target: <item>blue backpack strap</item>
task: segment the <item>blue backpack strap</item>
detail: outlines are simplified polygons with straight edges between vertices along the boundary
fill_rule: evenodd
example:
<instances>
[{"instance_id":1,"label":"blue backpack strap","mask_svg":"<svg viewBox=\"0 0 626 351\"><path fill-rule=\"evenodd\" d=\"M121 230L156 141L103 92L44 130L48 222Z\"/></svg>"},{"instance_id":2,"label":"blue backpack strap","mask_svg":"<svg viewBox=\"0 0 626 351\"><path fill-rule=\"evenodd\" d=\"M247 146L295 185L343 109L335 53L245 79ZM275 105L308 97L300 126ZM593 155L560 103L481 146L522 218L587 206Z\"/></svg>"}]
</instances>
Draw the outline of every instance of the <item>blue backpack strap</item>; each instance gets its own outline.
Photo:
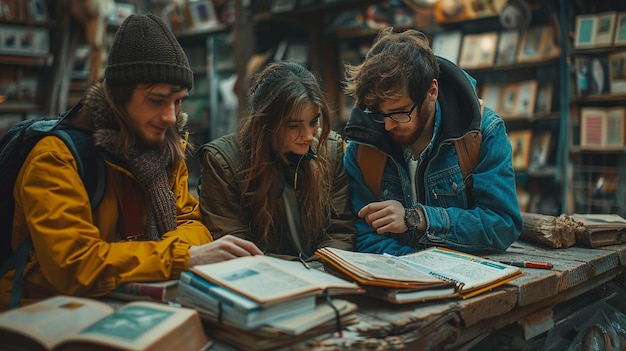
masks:
<instances>
[{"instance_id":1,"label":"blue backpack strap","mask_svg":"<svg viewBox=\"0 0 626 351\"><path fill-rule=\"evenodd\" d=\"M19 303L22 291L22 284L24 269L29 257L30 250L33 249L33 243L30 237L23 242L9 259L3 265L0 272L3 276L15 265L15 270L12 289L9 304L9 308L14 308L19 307Z\"/></svg>"}]
</instances>

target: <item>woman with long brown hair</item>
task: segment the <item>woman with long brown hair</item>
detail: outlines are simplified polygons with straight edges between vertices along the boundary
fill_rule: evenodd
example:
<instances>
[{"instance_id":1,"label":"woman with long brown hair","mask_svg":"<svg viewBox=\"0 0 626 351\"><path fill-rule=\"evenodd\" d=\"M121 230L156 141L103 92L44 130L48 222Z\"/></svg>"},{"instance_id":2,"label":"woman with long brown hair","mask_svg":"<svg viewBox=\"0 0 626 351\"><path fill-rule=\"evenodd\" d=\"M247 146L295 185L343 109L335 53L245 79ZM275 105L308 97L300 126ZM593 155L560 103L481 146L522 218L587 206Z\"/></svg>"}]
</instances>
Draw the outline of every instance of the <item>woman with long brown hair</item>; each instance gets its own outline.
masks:
<instances>
[{"instance_id":1,"label":"woman with long brown hair","mask_svg":"<svg viewBox=\"0 0 626 351\"><path fill-rule=\"evenodd\" d=\"M348 182L343 166L343 142L341 136L331 130L331 111L315 75L302 65L291 62L273 62L251 79L248 116L240 122L237 132L221 137L202 146L199 151L202 174L199 192L203 219L215 238L230 234L253 241L265 254L309 259L318 247L329 246L353 250L354 226L348 203Z\"/></svg>"}]
</instances>

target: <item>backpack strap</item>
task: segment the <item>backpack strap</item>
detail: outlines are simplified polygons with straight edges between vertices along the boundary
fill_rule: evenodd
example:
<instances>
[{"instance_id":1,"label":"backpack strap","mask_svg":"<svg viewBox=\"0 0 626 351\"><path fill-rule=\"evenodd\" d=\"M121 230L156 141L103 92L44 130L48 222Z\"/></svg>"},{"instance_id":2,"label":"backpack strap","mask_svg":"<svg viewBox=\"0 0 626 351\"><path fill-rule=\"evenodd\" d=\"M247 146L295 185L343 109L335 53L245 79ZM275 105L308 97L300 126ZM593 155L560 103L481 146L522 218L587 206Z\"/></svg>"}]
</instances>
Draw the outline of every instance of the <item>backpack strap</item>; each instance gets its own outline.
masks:
<instances>
[{"instance_id":1,"label":"backpack strap","mask_svg":"<svg viewBox=\"0 0 626 351\"><path fill-rule=\"evenodd\" d=\"M78 172L84 184L89 196L91 209L94 210L100 203L103 199L106 185L106 171L104 158L96 149L93 145L91 139L87 133L73 128L67 128L58 123L49 133L41 135L41 138L47 135L54 135L63 140L75 158L78 166ZM23 272L29 257L29 253L34 247L31 237L27 238L0 268L0 277L2 277L12 269L15 269L12 289L9 304L9 308L14 308L19 307L19 302L22 291Z\"/></svg>"},{"instance_id":2,"label":"backpack strap","mask_svg":"<svg viewBox=\"0 0 626 351\"><path fill-rule=\"evenodd\" d=\"M380 190L384 168L386 163L387 155L380 151L368 145L360 144L357 151L357 162L364 178L366 184L374 194L376 198L380 198Z\"/></svg>"}]
</instances>

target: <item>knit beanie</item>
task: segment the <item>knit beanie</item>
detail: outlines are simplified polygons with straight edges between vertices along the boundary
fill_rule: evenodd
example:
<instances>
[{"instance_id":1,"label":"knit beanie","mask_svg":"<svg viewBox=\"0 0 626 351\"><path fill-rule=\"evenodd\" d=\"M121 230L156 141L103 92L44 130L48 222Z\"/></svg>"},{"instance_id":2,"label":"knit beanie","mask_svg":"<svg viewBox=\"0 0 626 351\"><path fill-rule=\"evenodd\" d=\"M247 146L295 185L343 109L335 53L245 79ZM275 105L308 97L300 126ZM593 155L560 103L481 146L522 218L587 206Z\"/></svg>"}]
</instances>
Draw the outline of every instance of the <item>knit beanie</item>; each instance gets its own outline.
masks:
<instances>
[{"instance_id":1,"label":"knit beanie","mask_svg":"<svg viewBox=\"0 0 626 351\"><path fill-rule=\"evenodd\" d=\"M151 14L143 15L133 15L127 17L117 31L109 53L108 65L105 71L105 80L112 85L132 85L142 83L166 83L180 85L191 89L193 85L193 73L190 67L185 53L172 32L160 18Z\"/></svg>"}]
</instances>

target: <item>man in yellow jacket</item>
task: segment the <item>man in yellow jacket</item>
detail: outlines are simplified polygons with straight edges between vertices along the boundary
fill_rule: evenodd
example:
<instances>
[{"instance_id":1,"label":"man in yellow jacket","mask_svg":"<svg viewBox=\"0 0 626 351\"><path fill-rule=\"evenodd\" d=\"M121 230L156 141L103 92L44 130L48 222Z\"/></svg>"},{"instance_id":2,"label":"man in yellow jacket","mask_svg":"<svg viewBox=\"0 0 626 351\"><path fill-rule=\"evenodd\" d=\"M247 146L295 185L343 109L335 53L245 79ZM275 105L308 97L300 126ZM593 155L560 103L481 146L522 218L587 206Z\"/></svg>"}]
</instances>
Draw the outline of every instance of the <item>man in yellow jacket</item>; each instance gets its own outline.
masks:
<instances>
[{"instance_id":1,"label":"man in yellow jacket","mask_svg":"<svg viewBox=\"0 0 626 351\"><path fill-rule=\"evenodd\" d=\"M177 279L181 272L193 265L220 261L240 256L263 254L250 242L231 236L214 241L209 231L202 223L198 201L188 192L188 172L184 161L186 142L179 134L186 122L186 115L182 110L182 102L193 86L193 75L184 52L171 32L159 18L151 15L131 15L120 27L113 42L103 82L94 83L67 119L68 124L91 133L95 147L104 155L106 168L105 192L101 203L92 211L89 196L78 172L77 162L65 143L55 136L44 137L31 151L18 175L14 189L15 209L12 231L12 246L14 251L23 242L30 239L33 245L22 275L21 304L58 294L64 294L94 297L106 295L125 282ZM0 310L8 308L16 270L10 270L0 281Z\"/></svg>"}]
</instances>

